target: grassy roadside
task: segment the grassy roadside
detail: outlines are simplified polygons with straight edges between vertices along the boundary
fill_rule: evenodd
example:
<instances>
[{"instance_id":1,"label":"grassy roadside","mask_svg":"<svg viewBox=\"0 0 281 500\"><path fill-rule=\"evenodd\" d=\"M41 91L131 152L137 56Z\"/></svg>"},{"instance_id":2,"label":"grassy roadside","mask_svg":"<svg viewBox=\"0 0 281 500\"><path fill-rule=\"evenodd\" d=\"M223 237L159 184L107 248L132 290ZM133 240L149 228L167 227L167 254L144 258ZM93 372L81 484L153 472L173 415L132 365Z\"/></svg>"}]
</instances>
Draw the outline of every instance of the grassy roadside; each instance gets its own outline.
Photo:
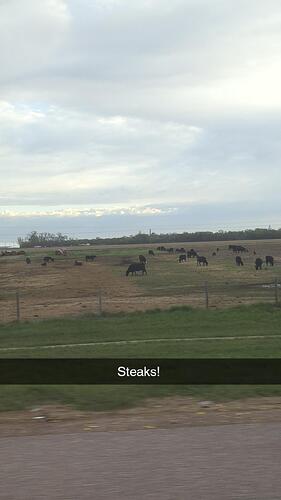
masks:
<instances>
[{"instance_id":1,"label":"grassy roadside","mask_svg":"<svg viewBox=\"0 0 281 500\"><path fill-rule=\"evenodd\" d=\"M260 336L281 335L281 309L269 304L258 304L250 306L242 306L228 309L212 310L193 309L188 307L178 307L163 311L158 310L125 314L106 315L101 317L95 316L82 316L74 318L4 324L0 325L0 354L1 358L6 355L1 348L14 347L46 346L52 344L58 344L130 340L192 338L203 337L207 339L211 337L250 336Z\"/></svg>"},{"instance_id":2,"label":"grassy roadside","mask_svg":"<svg viewBox=\"0 0 281 500\"><path fill-rule=\"evenodd\" d=\"M179 308L168 311L112 315L101 317L85 317L77 319L63 319L38 322L4 325L0 325L0 349L35 346L34 350L25 349L9 351L0 350L0 357L164 357L281 357L281 309L268 305L260 304L230 309L205 311L186 308ZM178 395L185 395L216 400L256 396L281 395L281 386L47 386L0 386L0 410L20 409L43 403L58 403L69 404L79 408L97 410L106 410L139 404L144 398ZM104 344L52 348L48 349L42 347L50 345L93 343L101 342ZM136 343L112 344L121 341L141 341ZM253 338L261 335L265 338ZM234 339L230 337L243 337Z\"/></svg>"}]
</instances>

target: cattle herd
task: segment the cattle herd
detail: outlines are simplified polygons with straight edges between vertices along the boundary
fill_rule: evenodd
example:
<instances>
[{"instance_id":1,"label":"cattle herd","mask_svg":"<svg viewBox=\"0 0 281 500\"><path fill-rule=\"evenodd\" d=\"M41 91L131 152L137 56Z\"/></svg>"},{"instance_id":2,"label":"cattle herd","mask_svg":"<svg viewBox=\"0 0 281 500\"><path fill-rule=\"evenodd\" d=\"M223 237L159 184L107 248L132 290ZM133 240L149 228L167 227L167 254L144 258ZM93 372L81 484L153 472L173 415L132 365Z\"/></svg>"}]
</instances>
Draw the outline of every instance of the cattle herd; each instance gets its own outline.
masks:
<instances>
[{"instance_id":1,"label":"cattle herd","mask_svg":"<svg viewBox=\"0 0 281 500\"><path fill-rule=\"evenodd\" d=\"M47 266L48 263L52 263L56 260L53 257L49 256L44 256L41 263L41 266ZM95 261L96 257L96 255L86 255L85 257L85 261L87 262L91 262ZM83 264L83 262L79 260L74 260L74 265L77 266L82 266ZM26 264L31 264L31 259L30 257L26 257L25 262L26 260ZM57 253L57 251L56 250L56 255L67 255L65 254Z\"/></svg>"},{"instance_id":2,"label":"cattle herd","mask_svg":"<svg viewBox=\"0 0 281 500\"><path fill-rule=\"evenodd\" d=\"M208 267L209 263L206 256L199 255L199 253L192 248L188 251L184 247L176 248L171 247L167 248L164 246L158 246L156 250L148 249L148 257L156 257L156 251L159 253L165 253L171 255L178 254L177 259L179 263L186 263L190 259L196 259L198 266ZM139 274L143 275L147 274L146 268L147 260L146 255L139 255L138 262L134 262L130 264L126 272L126 276ZM241 255L248 254L249 250L245 247L241 245L230 244L227 249L235 255L235 264L239 267L245 265ZM274 266L274 257L270 255L266 255L264 260L260 257L255 258L254 266L256 270L262 270L263 266ZM18 255L26 255L25 250L6 250L1 252L0 257L4 257ZM41 265L46 267L48 263L53 263L55 258L47 255L42 258ZM85 255L85 262L94 262L98 256L95 255ZM67 254L66 250L62 249L58 249L54 252L56 256L66 256ZM84 263L80 260L74 260L73 262L75 266L82 266ZM220 250L217 246L216 251L212 251L212 257L216 257ZM25 259L27 264L31 265L31 258L27 256ZM253 249L253 255L256 256L256 251Z\"/></svg>"},{"instance_id":3,"label":"cattle herd","mask_svg":"<svg viewBox=\"0 0 281 500\"><path fill-rule=\"evenodd\" d=\"M155 249L160 253L175 254L179 254L178 259L178 263L185 263L189 259L196 258L197 262L197 266L208 267L208 261L206 257L198 254L194 249L188 250L182 247L178 248L159 246ZM147 260L144 255L139 255L139 262L131 263L126 272L126 276L135 275L139 272L143 275L147 273L146 268ZM244 262L240 254L249 253L249 250L245 247L241 245L236 245L230 244L227 249L235 254L236 254L235 260L236 266L244 266ZM264 262L266 266L274 266L274 260L273 256L267 255L265 257L265 261L259 257L255 258L254 266L256 270L262 270ZM214 258L218 253L220 249L217 246L216 251L211 252ZM152 249L148 250L148 255L154 257L155 253ZM253 255L256 255L256 251L253 249Z\"/></svg>"}]
</instances>

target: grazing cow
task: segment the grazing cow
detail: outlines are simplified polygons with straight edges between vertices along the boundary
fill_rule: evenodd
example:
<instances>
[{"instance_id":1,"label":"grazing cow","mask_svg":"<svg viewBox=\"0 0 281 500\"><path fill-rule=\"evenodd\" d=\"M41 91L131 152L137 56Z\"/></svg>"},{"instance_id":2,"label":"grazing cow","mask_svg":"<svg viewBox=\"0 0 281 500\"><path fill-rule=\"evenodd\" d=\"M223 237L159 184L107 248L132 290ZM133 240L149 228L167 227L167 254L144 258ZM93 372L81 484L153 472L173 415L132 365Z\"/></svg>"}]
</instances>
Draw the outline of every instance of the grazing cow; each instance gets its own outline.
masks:
<instances>
[{"instance_id":1,"label":"grazing cow","mask_svg":"<svg viewBox=\"0 0 281 500\"><path fill-rule=\"evenodd\" d=\"M274 265L274 258L272 256L268 256L268 254L265 258L267 267L268 265L268 264L272 266Z\"/></svg>"},{"instance_id":2,"label":"grazing cow","mask_svg":"<svg viewBox=\"0 0 281 500\"><path fill-rule=\"evenodd\" d=\"M49 256L45 256L43 259L44 262L54 262L54 258Z\"/></svg>"},{"instance_id":3,"label":"grazing cow","mask_svg":"<svg viewBox=\"0 0 281 500\"><path fill-rule=\"evenodd\" d=\"M213 251L212 256L216 256L216 252L214 252Z\"/></svg>"},{"instance_id":4,"label":"grazing cow","mask_svg":"<svg viewBox=\"0 0 281 500\"><path fill-rule=\"evenodd\" d=\"M143 264L146 264L147 262L147 260L145 256L141 255L139 255L139 262Z\"/></svg>"},{"instance_id":5,"label":"grazing cow","mask_svg":"<svg viewBox=\"0 0 281 500\"><path fill-rule=\"evenodd\" d=\"M93 261L96 259L96 255L86 255L85 259L87 263L88 262Z\"/></svg>"},{"instance_id":6,"label":"grazing cow","mask_svg":"<svg viewBox=\"0 0 281 500\"><path fill-rule=\"evenodd\" d=\"M146 268L145 267L145 263L132 263L128 268L126 272L126 276L128 276L131 272L131 275L135 275L136 277L137 272L142 272L142 275L147 274Z\"/></svg>"},{"instance_id":7,"label":"grazing cow","mask_svg":"<svg viewBox=\"0 0 281 500\"><path fill-rule=\"evenodd\" d=\"M31 264L31 260L28 256L26 259L26 263L29 264Z\"/></svg>"},{"instance_id":8,"label":"grazing cow","mask_svg":"<svg viewBox=\"0 0 281 500\"><path fill-rule=\"evenodd\" d=\"M148 255L155 256L155 254L153 250L149 250L148 253Z\"/></svg>"},{"instance_id":9,"label":"grazing cow","mask_svg":"<svg viewBox=\"0 0 281 500\"><path fill-rule=\"evenodd\" d=\"M261 258L257 258L255 261L255 268L256 270L260 270L262 269L263 261Z\"/></svg>"},{"instance_id":10,"label":"grazing cow","mask_svg":"<svg viewBox=\"0 0 281 500\"><path fill-rule=\"evenodd\" d=\"M75 266L82 266L83 262L78 260L75 260L74 263Z\"/></svg>"},{"instance_id":11,"label":"grazing cow","mask_svg":"<svg viewBox=\"0 0 281 500\"><path fill-rule=\"evenodd\" d=\"M200 267L202 263L203 265L204 266L208 266L208 262L206 258L207 257L201 256L197 256L197 265L200 265Z\"/></svg>"},{"instance_id":12,"label":"grazing cow","mask_svg":"<svg viewBox=\"0 0 281 500\"><path fill-rule=\"evenodd\" d=\"M236 265L239 266L243 266L244 264L241 257L240 256L236 256L235 261L236 261Z\"/></svg>"},{"instance_id":13,"label":"grazing cow","mask_svg":"<svg viewBox=\"0 0 281 500\"><path fill-rule=\"evenodd\" d=\"M179 263L186 262L186 254L183 254L179 255L178 261Z\"/></svg>"}]
</instances>

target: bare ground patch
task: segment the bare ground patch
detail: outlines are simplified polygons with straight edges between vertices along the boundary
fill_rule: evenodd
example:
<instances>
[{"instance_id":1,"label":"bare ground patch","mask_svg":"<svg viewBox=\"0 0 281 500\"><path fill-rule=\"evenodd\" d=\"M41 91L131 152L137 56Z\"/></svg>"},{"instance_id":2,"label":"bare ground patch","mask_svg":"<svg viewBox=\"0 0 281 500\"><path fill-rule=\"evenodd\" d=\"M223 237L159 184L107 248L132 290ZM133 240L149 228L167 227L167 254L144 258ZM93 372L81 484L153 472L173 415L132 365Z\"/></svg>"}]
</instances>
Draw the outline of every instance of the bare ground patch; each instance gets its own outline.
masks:
<instances>
[{"instance_id":1,"label":"bare ground patch","mask_svg":"<svg viewBox=\"0 0 281 500\"><path fill-rule=\"evenodd\" d=\"M275 397L252 398L227 402L201 402L190 397L171 397L167 398L146 400L145 404L134 408L105 412L83 412L67 406L45 405L27 410L14 412L0 412L0 437L22 435L32 435L58 433L116 431L194 426L201 426L220 425L238 423L258 423L281 422L281 398Z\"/></svg>"}]
</instances>

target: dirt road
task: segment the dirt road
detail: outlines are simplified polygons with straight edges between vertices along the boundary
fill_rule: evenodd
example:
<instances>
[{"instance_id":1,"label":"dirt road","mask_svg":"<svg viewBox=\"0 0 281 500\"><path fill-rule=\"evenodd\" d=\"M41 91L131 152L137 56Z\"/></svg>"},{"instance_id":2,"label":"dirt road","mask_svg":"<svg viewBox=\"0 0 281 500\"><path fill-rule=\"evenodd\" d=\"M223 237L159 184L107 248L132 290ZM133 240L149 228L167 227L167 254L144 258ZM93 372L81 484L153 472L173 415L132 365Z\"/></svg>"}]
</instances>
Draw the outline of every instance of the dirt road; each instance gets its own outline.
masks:
<instances>
[{"instance_id":1,"label":"dirt road","mask_svg":"<svg viewBox=\"0 0 281 500\"><path fill-rule=\"evenodd\" d=\"M60 434L54 435L10 437L1 439L0 480L0 498L4 500L38 500L42 499L55 500L102 500L106 499L127 500L159 499L164 500L216 500L235 499L276 500L280 498L281 486L280 466L281 458L280 433L281 425L276 423L266 424L258 424L179 428L175 429L154 429L114 432Z\"/></svg>"}]
</instances>

